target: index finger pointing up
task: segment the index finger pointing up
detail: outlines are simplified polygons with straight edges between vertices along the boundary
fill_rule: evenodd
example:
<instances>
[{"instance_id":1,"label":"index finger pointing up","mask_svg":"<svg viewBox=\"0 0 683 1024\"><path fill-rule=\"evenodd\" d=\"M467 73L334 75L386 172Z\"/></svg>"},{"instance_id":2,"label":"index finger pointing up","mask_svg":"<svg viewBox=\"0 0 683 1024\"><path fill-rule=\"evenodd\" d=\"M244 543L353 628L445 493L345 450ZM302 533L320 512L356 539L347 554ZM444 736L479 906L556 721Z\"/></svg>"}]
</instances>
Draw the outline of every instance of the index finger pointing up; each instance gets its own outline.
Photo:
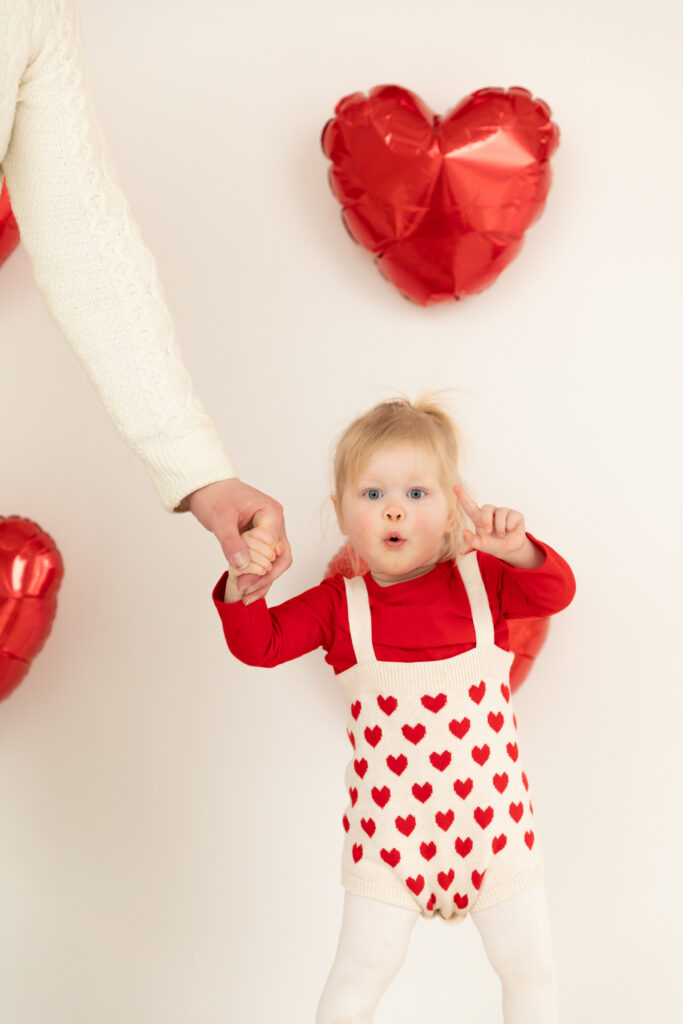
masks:
<instances>
[{"instance_id":1,"label":"index finger pointing up","mask_svg":"<svg viewBox=\"0 0 683 1024\"><path fill-rule=\"evenodd\" d=\"M461 485L455 484L453 487L454 492L462 505L465 511L470 517L474 521L480 512L480 508L468 494Z\"/></svg>"}]
</instances>

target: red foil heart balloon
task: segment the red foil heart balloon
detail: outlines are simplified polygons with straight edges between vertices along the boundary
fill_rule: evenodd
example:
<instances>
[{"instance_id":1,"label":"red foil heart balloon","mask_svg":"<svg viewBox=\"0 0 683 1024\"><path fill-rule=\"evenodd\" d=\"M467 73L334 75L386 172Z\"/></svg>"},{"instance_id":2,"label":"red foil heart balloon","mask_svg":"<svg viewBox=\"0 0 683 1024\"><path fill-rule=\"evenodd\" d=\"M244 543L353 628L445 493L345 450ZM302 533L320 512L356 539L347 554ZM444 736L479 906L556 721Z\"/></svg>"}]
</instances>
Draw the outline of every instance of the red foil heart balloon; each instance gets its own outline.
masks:
<instances>
[{"instance_id":1,"label":"red foil heart balloon","mask_svg":"<svg viewBox=\"0 0 683 1024\"><path fill-rule=\"evenodd\" d=\"M518 689L527 676L539 651L543 645L549 629L549 617L512 619L508 623L510 649L515 655L510 671L510 685L512 692ZM340 573L345 577L349 578L366 573L369 567L349 543L342 546L329 563L325 571L327 577Z\"/></svg>"},{"instance_id":2,"label":"red foil heart balloon","mask_svg":"<svg viewBox=\"0 0 683 1024\"><path fill-rule=\"evenodd\" d=\"M405 296L422 305L463 298L490 285L521 248L525 229L541 214L551 182L549 159L558 146L559 133L547 105L522 88L487 88L474 92L441 118L432 112L416 94L397 86L378 86L367 97L359 92L341 99L322 133L322 148L333 164L330 170L331 188L343 207L343 219L352 237L375 255L378 268Z\"/></svg>"},{"instance_id":3,"label":"red foil heart balloon","mask_svg":"<svg viewBox=\"0 0 683 1024\"><path fill-rule=\"evenodd\" d=\"M19 242L19 230L11 208L8 191L4 182L0 194L0 266L4 262L17 246Z\"/></svg>"},{"instance_id":4,"label":"red foil heart balloon","mask_svg":"<svg viewBox=\"0 0 683 1024\"><path fill-rule=\"evenodd\" d=\"M0 699L4 698L17 687L27 673L33 658L42 648L50 632L56 609L56 597L63 575L62 559L51 538L36 524L27 519L14 516L8 518L0 517Z\"/></svg>"}]
</instances>

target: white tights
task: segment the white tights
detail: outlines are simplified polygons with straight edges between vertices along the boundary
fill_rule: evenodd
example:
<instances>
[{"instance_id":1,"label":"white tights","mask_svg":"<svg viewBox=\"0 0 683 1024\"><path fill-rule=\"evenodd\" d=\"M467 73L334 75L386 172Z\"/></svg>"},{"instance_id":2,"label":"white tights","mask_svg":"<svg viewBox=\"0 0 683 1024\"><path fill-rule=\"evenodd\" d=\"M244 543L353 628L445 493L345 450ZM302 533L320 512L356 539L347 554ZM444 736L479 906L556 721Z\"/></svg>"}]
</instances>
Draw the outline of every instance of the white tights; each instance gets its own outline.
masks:
<instances>
[{"instance_id":1,"label":"white tights","mask_svg":"<svg viewBox=\"0 0 683 1024\"><path fill-rule=\"evenodd\" d=\"M342 926L336 958L321 997L316 1017L316 1024L370 1024L379 1000L403 963L412 931L419 914L393 905L346 893ZM503 1016L505 1024L556 1024L560 1020L550 932L544 887L541 883L490 908L470 914L482 938L487 955L502 984Z\"/></svg>"}]
</instances>

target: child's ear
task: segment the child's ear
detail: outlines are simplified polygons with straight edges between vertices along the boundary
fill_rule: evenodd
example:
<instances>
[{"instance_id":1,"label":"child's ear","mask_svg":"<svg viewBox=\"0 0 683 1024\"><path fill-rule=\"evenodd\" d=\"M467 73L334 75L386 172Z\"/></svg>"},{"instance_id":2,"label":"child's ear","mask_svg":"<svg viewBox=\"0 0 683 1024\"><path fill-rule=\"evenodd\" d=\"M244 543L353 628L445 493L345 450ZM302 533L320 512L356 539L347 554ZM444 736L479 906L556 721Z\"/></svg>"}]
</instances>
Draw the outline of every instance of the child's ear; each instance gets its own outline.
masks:
<instances>
[{"instance_id":1,"label":"child's ear","mask_svg":"<svg viewBox=\"0 0 683 1024\"><path fill-rule=\"evenodd\" d=\"M336 495L331 495L331 500L333 504L338 525L341 532L345 537L346 535L341 514L341 510L340 503Z\"/></svg>"}]
</instances>

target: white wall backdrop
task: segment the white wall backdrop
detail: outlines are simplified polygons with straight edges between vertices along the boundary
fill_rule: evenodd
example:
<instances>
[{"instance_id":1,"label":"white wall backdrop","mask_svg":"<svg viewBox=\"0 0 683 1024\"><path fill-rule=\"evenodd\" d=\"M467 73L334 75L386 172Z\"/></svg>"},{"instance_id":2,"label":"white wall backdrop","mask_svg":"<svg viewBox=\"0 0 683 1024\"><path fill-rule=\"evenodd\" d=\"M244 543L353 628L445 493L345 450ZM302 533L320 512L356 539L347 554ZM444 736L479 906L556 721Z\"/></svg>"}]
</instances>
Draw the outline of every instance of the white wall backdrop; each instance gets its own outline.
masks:
<instances>
[{"instance_id":1,"label":"white wall backdrop","mask_svg":"<svg viewBox=\"0 0 683 1024\"><path fill-rule=\"evenodd\" d=\"M681 1002L680 761L682 706L678 645L681 566L680 409L680 14L668 0L485 3L391 0L236 3L202 0L82 0L82 23L96 99L126 194L158 263L182 348L198 390L246 480L282 500L296 562L270 595L279 601L317 582L339 541L326 507L331 439L353 416L389 394L450 386L467 442L466 477L478 498L523 509L531 530L554 545L576 569L578 597L554 624L539 664L518 694L517 711L543 844L566 1021L678 1022ZM166 515L136 460L121 444L77 362L48 318L20 249L0 271L0 514L32 517L54 536L67 567L53 633L20 689L0 707L0 1018L9 1024L309 1023L334 952L343 895L338 879L347 748L340 695L320 652L274 671L248 669L230 658L209 598L223 564L216 542L190 518ZM442 113L475 87L523 85L549 103L562 132L547 208L518 257L490 290L463 302L424 310L403 300L347 236L327 183L319 132L341 96L385 82L403 83ZM376 1024L501 1021L498 987L470 921L461 930L420 922L406 964L377 1013Z\"/></svg>"}]
</instances>

